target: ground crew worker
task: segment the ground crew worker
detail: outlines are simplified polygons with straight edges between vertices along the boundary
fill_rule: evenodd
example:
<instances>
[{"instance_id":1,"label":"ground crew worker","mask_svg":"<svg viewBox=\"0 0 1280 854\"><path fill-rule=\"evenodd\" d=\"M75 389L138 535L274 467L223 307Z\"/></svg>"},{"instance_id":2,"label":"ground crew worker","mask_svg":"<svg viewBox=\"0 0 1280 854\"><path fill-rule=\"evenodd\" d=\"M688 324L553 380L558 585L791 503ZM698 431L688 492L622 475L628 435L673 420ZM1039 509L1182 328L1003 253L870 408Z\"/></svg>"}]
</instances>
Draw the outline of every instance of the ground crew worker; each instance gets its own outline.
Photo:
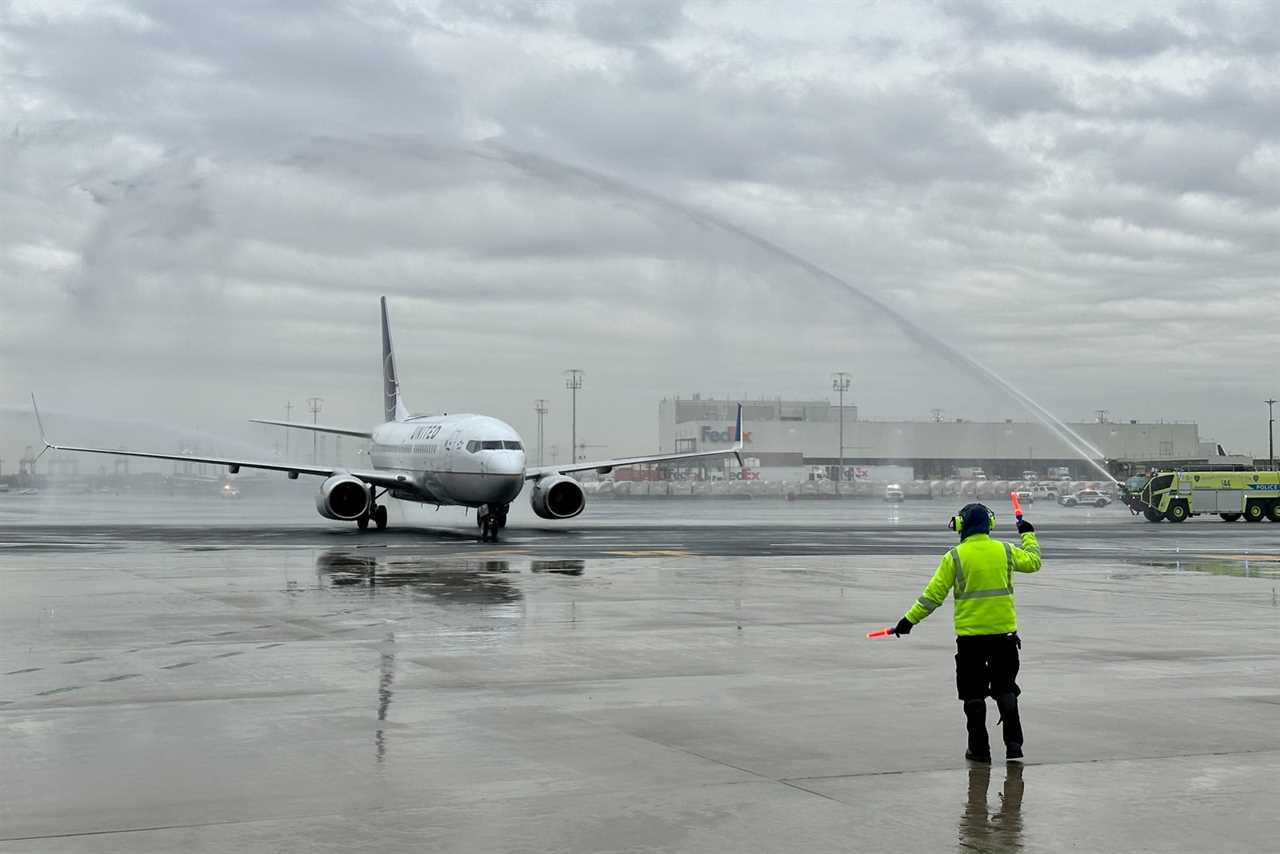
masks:
<instances>
[{"instance_id":1,"label":"ground crew worker","mask_svg":"<svg viewBox=\"0 0 1280 854\"><path fill-rule=\"evenodd\" d=\"M959 699L964 703L968 734L967 759L979 762L992 761L985 721L987 695L994 698L1000 713L1007 760L1020 760L1023 756L1023 736L1017 701L1020 690L1016 683L1021 642L1018 636L1013 590L1013 572L1037 572L1041 567L1041 555L1032 524L1020 518L1017 523L1022 548L991 539L988 535L995 523L995 514L982 503L970 503L949 522L962 541L945 555L922 595L893 629L896 636L908 635L914 626L943 604L949 592L955 590L954 619L957 638L956 675Z\"/></svg>"}]
</instances>

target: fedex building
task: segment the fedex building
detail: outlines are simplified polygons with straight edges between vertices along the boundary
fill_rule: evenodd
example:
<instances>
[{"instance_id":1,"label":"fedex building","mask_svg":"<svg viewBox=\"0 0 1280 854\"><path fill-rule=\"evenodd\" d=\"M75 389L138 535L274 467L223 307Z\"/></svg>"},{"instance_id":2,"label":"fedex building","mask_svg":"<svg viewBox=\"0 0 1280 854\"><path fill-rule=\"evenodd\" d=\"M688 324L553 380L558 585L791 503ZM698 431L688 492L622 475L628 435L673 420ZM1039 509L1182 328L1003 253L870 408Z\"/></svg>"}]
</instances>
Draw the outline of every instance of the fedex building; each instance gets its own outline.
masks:
<instances>
[{"instance_id":1,"label":"fedex building","mask_svg":"<svg viewBox=\"0 0 1280 854\"><path fill-rule=\"evenodd\" d=\"M1013 419L980 423L963 419L873 420L862 418L856 405L847 404L843 411L845 479L901 480L964 477L964 470L981 468L988 477L1015 479L1028 469L1044 477L1051 468L1067 467L1075 478L1089 479L1091 470L1072 450L1039 422ZM840 459L840 406L827 400L791 401L776 399L744 401L744 456L762 480L804 481L816 470L835 469ZM1195 422L1108 422L1070 423L1074 431L1103 452L1115 473L1204 462L1205 454ZM659 439L662 452L686 452L727 448L733 444L737 400L694 397L665 399L659 403ZM720 464L712 461L701 468L714 468Z\"/></svg>"}]
</instances>

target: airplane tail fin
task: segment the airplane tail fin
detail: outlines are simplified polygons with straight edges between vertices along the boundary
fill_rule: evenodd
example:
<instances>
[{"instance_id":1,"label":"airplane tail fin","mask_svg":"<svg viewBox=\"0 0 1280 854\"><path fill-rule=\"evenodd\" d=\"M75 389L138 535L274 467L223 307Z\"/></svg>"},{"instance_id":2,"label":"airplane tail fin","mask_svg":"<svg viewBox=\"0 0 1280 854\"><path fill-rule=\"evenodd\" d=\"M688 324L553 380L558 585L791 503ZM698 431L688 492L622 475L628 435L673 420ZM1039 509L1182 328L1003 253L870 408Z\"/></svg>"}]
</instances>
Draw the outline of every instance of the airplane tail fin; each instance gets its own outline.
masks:
<instances>
[{"instance_id":1,"label":"airplane tail fin","mask_svg":"<svg viewBox=\"0 0 1280 854\"><path fill-rule=\"evenodd\" d=\"M384 417L386 422L403 421L409 418L410 413L401 396L392 343L388 317L386 296L382 296L380 301L381 306L382 353L383 377Z\"/></svg>"}]
</instances>

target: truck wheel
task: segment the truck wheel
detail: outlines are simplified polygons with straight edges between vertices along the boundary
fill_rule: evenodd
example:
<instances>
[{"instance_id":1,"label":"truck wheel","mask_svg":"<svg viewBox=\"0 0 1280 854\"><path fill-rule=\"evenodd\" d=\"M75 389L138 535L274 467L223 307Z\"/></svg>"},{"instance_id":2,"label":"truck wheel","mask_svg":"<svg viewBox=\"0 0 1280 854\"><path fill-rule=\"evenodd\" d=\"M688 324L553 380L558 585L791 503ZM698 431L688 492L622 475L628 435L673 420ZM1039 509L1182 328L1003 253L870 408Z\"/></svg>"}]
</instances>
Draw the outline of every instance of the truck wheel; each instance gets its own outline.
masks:
<instances>
[{"instance_id":1,"label":"truck wheel","mask_svg":"<svg viewBox=\"0 0 1280 854\"><path fill-rule=\"evenodd\" d=\"M1273 522L1280 523L1280 499L1271 503L1267 514L1269 519Z\"/></svg>"},{"instance_id":2,"label":"truck wheel","mask_svg":"<svg viewBox=\"0 0 1280 854\"><path fill-rule=\"evenodd\" d=\"M1154 508L1149 507L1143 511L1143 516L1148 522L1157 523L1161 521L1162 515L1159 511Z\"/></svg>"},{"instance_id":3,"label":"truck wheel","mask_svg":"<svg viewBox=\"0 0 1280 854\"><path fill-rule=\"evenodd\" d=\"M1221 513L1220 516L1225 522L1237 522L1241 517L1241 513Z\"/></svg>"},{"instance_id":4,"label":"truck wheel","mask_svg":"<svg viewBox=\"0 0 1280 854\"><path fill-rule=\"evenodd\" d=\"M1247 522L1255 523L1262 521L1265 517L1265 508L1261 501L1255 501L1247 503L1244 513L1244 517Z\"/></svg>"},{"instance_id":5,"label":"truck wheel","mask_svg":"<svg viewBox=\"0 0 1280 854\"><path fill-rule=\"evenodd\" d=\"M1179 523L1185 521L1189 514L1188 506L1184 502L1174 502L1169 507L1166 517L1170 522Z\"/></svg>"}]
</instances>

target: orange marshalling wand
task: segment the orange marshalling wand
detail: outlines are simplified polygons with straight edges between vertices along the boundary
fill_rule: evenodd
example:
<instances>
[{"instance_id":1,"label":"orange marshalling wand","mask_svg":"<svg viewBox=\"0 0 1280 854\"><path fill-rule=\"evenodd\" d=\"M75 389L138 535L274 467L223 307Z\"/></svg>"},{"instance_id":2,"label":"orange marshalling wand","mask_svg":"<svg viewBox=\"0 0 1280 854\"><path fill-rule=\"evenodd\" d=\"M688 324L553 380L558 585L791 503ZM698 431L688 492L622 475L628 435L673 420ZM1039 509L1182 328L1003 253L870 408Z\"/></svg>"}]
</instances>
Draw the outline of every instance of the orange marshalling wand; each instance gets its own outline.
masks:
<instances>
[{"instance_id":1,"label":"orange marshalling wand","mask_svg":"<svg viewBox=\"0 0 1280 854\"><path fill-rule=\"evenodd\" d=\"M1010 494L1013 508L1016 519L1021 520L1023 516L1023 511L1018 494L1015 492Z\"/></svg>"},{"instance_id":2,"label":"orange marshalling wand","mask_svg":"<svg viewBox=\"0 0 1280 854\"><path fill-rule=\"evenodd\" d=\"M866 637L869 638L875 638L884 637L892 635L894 630L890 626L879 630L867 632Z\"/></svg>"}]
</instances>

